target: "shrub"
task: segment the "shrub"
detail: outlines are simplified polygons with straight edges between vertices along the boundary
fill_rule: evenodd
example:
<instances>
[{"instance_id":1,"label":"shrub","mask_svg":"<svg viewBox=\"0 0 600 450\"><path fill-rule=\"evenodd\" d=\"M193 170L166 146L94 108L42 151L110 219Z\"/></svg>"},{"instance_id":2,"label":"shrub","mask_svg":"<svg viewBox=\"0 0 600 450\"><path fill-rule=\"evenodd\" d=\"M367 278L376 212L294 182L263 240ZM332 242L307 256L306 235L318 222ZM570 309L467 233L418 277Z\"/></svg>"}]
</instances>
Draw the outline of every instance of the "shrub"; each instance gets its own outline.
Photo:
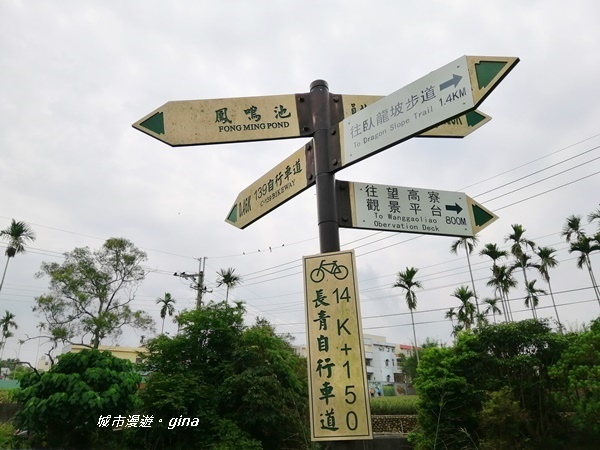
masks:
<instances>
[{"instance_id":1,"label":"shrub","mask_svg":"<svg viewBox=\"0 0 600 450\"><path fill-rule=\"evenodd\" d=\"M372 398L370 403L372 415L417 415L417 410L418 396L412 395L408 396L380 397Z\"/></svg>"}]
</instances>

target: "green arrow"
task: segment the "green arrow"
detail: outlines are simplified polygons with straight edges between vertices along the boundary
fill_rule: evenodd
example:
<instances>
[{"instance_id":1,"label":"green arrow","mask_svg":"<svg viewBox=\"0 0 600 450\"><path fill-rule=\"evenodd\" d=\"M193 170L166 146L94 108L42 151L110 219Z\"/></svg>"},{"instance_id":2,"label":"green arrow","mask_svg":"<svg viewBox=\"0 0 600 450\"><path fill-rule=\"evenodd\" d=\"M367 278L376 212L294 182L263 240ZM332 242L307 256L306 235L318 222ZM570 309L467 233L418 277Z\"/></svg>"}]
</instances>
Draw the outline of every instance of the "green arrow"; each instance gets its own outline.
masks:
<instances>
[{"instance_id":1,"label":"green arrow","mask_svg":"<svg viewBox=\"0 0 600 450\"><path fill-rule=\"evenodd\" d=\"M476 226L482 226L491 220L495 217L474 203L472 206L473 214Z\"/></svg>"},{"instance_id":2,"label":"green arrow","mask_svg":"<svg viewBox=\"0 0 600 450\"><path fill-rule=\"evenodd\" d=\"M485 116L481 114L477 111L470 111L465 114L467 125L470 127L476 126L477 124L486 119L486 116Z\"/></svg>"},{"instance_id":3,"label":"green arrow","mask_svg":"<svg viewBox=\"0 0 600 450\"><path fill-rule=\"evenodd\" d=\"M237 221L238 216L237 215L237 203L236 203L231 210L226 220L232 223L236 223Z\"/></svg>"},{"instance_id":4,"label":"green arrow","mask_svg":"<svg viewBox=\"0 0 600 450\"><path fill-rule=\"evenodd\" d=\"M485 88L501 71L505 67L507 63L506 61L482 61L479 63L475 64L475 68L476 76L479 88Z\"/></svg>"},{"instance_id":5,"label":"green arrow","mask_svg":"<svg viewBox=\"0 0 600 450\"><path fill-rule=\"evenodd\" d=\"M157 134L164 134L164 123L163 112L158 112L160 113L155 114L144 121L140 123L140 126L145 128Z\"/></svg>"}]
</instances>

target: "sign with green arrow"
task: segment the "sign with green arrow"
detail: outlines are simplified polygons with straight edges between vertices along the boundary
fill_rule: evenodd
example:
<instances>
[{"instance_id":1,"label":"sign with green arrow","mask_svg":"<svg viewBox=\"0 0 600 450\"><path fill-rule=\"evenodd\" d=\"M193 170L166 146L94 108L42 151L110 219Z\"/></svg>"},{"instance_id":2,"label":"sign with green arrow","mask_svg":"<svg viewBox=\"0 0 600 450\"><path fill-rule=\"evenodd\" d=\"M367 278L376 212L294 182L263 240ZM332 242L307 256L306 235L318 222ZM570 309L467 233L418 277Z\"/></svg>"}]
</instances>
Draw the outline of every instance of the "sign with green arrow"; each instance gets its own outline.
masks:
<instances>
[{"instance_id":1,"label":"sign with green arrow","mask_svg":"<svg viewBox=\"0 0 600 450\"><path fill-rule=\"evenodd\" d=\"M514 57L485 57L463 56L382 99L340 122L341 150L341 161L336 170L357 162L417 135L422 135L429 130L475 109L520 60Z\"/></svg>"},{"instance_id":2,"label":"sign with green arrow","mask_svg":"<svg viewBox=\"0 0 600 450\"><path fill-rule=\"evenodd\" d=\"M445 191L434 189L394 186L368 183L337 181L337 197L340 227L440 235L462 237L472 237L496 220L497 216L463 193Z\"/></svg>"}]
</instances>

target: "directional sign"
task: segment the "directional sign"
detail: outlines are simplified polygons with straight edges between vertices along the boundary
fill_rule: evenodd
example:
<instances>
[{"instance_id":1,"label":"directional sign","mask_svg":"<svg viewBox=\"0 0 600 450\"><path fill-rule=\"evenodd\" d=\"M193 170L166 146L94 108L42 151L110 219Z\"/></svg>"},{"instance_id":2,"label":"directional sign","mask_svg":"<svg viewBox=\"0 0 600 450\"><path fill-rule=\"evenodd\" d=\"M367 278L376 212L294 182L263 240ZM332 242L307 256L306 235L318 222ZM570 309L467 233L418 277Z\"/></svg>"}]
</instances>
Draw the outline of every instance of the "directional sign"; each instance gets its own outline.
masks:
<instances>
[{"instance_id":1,"label":"directional sign","mask_svg":"<svg viewBox=\"0 0 600 450\"><path fill-rule=\"evenodd\" d=\"M292 138L312 136L312 112L310 102L310 95L306 93L271 96L179 101L170 101L133 124L134 128L172 146L183 146L252 141ZM334 104L341 106L341 115L346 117L381 99L381 96L358 95L332 95Z\"/></svg>"},{"instance_id":2,"label":"directional sign","mask_svg":"<svg viewBox=\"0 0 600 450\"><path fill-rule=\"evenodd\" d=\"M170 101L132 125L133 127L172 146L181 146L275 139L292 138L310 134L310 116L304 120L300 116L304 108L299 96L291 94L289 95L184 101Z\"/></svg>"},{"instance_id":3,"label":"directional sign","mask_svg":"<svg viewBox=\"0 0 600 450\"><path fill-rule=\"evenodd\" d=\"M281 205L309 188L315 184L313 141L295 152L241 192L238 195L225 220L226 222L239 228L243 229ZM489 116L479 111L471 111L448 122L442 124L417 137L464 137L490 120ZM369 96L344 96L344 113L350 115L356 112L358 108L363 108L383 97Z\"/></svg>"},{"instance_id":4,"label":"directional sign","mask_svg":"<svg viewBox=\"0 0 600 450\"><path fill-rule=\"evenodd\" d=\"M490 121L491 117L477 110L470 111L463 115L454 118L416 136L417 137L432 137L455 138L461 138L465 137L482 126Z\"/></svg>"},{"instance_id":5,"label":"directional sign","mask_svg":"<svg viewBox=\"0 0 600 450\"><path fill-rule=\"evenodd\" d=\"M361 440L373 438L370 414L370 404L366 375L364 340L362 335L359 292L355 274L355 258L353 250L321 254L303 258L307 336L311 437L312 441L331 440Z\"/></svg>"},{"instance_id":6,"label":"directional sign","mask_svg":"<svg viewBox=\"0 0 600 450\"><path fill-rule=\"evenodd\" d=\"M226 219L227 222L239 228L243 229L269 212L302 192L315 183L313 150L313 146L312 141L299 149L241 192L236 199Z\"/></svg>"},{"instance_id":7,"label":"directional sign","mask_svg":"<svg viewBox=\"0 0 600 450\"><path fill-rule=\"evenodd\" d=\"M422 188L404 187L366 183L337 181L337 196L340 227L440 235L462 237L472 237L496 220L497 216L463 193Z\"/></svg>"},{"instance_id":8,"label":"directional sign","mask_svg":"<svg viewBox=\"0 0 600 450\"><path fill-rule=\"evenodd\" d=\"M236 98L181 101L170 101L133 124L134 128L172 146L182 146L264 140L292 138L310 136L313 131L309 100L309 94L293 94L289 95ZM444 127L429 132L427 137L463 137L466 130L472 131L487 122L486 115L481 115L456 120L450 128ZM348 117L385 97L380 96L358 95L333 95L333 99L342 105L343 117Z\"/></svg>"},{"instance_id":9,"label":"directional sign","mask_svg":"<svg viewBox=\"0 0 600 450\"><path fill-rule=\"evenodd\" d=\"M463 56L455 61L429 74L347 118L340 123L341 147L342 151L340 168L356 162L416 135L423 133L439 124L446 122L477 107L518 62L518 58L510 57L503 58Z\"/></svg>"}]
</instances>

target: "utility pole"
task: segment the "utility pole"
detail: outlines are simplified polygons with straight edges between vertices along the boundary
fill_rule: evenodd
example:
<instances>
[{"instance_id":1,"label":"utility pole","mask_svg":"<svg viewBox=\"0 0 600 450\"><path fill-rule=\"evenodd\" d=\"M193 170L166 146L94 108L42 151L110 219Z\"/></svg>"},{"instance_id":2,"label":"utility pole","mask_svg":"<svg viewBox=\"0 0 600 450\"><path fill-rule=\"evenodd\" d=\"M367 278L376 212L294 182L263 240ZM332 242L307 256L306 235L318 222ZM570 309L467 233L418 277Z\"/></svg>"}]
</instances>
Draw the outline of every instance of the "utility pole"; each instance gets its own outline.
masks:
<instances>
[{"instance_id":1,"label":"utility pole","mask_svg":"<svg viewBox=\"0 0 600 450\"><path fill-rule=\"evenodd\" d=\"M204 284L204 271L205 267L206 257L198 258L199 264L199 269L198 273L193 274L189 274L185 272L180 272L182 273L175 272L174 275L191 281L190 287L197 291L196 300L196 308L200 308L202 304L202 298L204 293L208 292L212 292L212 290L208 290Z\"/></svg>"}]
</instances>

